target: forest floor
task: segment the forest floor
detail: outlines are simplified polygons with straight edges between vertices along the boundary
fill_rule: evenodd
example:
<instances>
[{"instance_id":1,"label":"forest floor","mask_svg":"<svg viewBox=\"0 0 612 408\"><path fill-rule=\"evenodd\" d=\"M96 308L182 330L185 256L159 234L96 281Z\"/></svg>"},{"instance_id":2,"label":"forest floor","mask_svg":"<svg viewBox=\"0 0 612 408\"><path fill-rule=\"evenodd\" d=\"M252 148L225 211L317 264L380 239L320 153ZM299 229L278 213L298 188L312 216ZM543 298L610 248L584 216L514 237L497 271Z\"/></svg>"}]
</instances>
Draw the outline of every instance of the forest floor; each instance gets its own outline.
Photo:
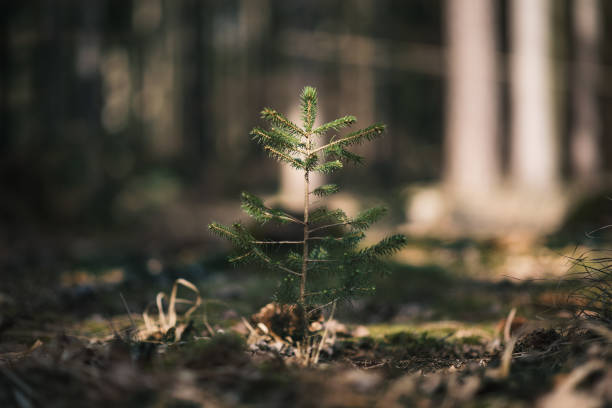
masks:
<instances>
[{"instance_id":1,"label":"forest floor","mask_svg":"<svg viewBox=\"0 0 612 408\"><path fill-rule=\"evenodd\" d=\"M612 332L609 324L596 317L576 293L571 257L577 257L589 249L569 247L553 249L529 240L524 246L516 242L457 240L415 240L393 260L393 274L376 282L376 295L338 306L333 320L328 320L329 311L311 334L317 340L328 327L318 364L304 368L304 350L252 316L269 302L276 280L245 269L228 269L224 255L210 256L209 247L193 244L156 252L140 249L128 250L119 243L102 248L86 241L77 244L79 257L32 249L43 245L15 242L8 246L0 294L0 406L5 407L146 407L457 407L595 407L612 405ZM190 304L177 304L176 323L167 303L176 280L179 298L201 302L189 315ZM163 317L158 313L154 303L165 292Z\"/></svg>"}]
</instances>

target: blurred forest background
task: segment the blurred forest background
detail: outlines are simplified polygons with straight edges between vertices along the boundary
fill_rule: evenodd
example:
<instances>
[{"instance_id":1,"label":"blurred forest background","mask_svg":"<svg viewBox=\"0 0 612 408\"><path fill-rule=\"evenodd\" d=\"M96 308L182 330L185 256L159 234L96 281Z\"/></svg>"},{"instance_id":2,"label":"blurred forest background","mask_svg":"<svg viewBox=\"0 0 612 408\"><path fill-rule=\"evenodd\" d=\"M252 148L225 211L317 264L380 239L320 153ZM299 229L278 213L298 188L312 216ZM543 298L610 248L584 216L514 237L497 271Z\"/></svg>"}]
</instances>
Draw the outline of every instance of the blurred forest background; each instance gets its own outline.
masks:
<instances>
[{"instance_id":1,"label":"blurred forest background","mask_svg":"<svg viewBox=\"0 0 612 408\"><path fill-rule=\"evenodd\" d=\"M302 398L307 406L372 406L383 394L398 402L412 392L412 406L526 406L550 391L559 397L543 407L603 406L612 400L611 330L612 163L612 0L0 0L0 406L142 406L143 389L155 406L276 406L285 407ZM408 246L390 260L391 275L375 279L376 293L337 308L339 339L324 351L327 370L291 372L292 346L257 334L246 319L265 334L255 312L270 302L279 276L261 275L254 265L231 269L225 259L230 248L209 233L207 224L248 218L240 210L240 191L246 190L298 215L303 180L265 155L247 133L260 122L259 110L269 106L298 121L298 94L306 84L318 88L321 122L352 113L359 129L379 120L388 126L382 140L354 148L367 159L364 167L348 167L326 179L342 187L327 203L353 214L378 203L389 207L390 215L368 232L368 239L398 232L408 235ZM149 336L150 316L164 317L163 299L175 283L201 308ZM252 232L259 239L296 239L282 227L267 225ZM201 404L163 404L178 397ZM602 323L596 334L581 324ZM382 399L378 406L395 406Z\"/></svg>"},{"instance_id":2,"label":"blurred forest background","mask_svg":"<svg viewBox=\"0 0 612 408\"><path fill-rule=\"evenodd\" d=\"M258 111L265 105L290 113L300 89L309 83L320 90L323 119L354 113L362 126L379 119L389 125L386 139L375 146L360 148L369 161L365 167L343 172L339 181L354 204L372 197L388 202L394 211L393 222L413 234L503 235L514 231L548 233L557 229L579 201L593 194L600 194L585 212L596 217L578 226L578 236L605 224L612 205L605 197L611 181L612 73L612 4L598 0L402 1L150 0L42 1L2 2L0 52L0 221L6 244L24 233L59 237L113 231L179 241L207 239L206 225L212 217L226 221L238 216L226 203L244 189L264 194L291 208L291 188L297 184L289 171L281 171L249 140L248 132L258 121Z\"/></svg>"}]
</instances>

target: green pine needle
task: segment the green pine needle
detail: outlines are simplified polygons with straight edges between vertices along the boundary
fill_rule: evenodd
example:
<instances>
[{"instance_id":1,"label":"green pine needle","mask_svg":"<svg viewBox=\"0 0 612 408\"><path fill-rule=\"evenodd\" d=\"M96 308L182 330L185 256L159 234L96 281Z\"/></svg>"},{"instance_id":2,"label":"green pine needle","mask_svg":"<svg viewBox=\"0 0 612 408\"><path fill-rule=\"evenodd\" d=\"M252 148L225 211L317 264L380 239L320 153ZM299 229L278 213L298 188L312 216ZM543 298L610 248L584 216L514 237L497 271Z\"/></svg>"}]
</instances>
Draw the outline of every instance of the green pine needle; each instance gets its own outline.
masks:
<instances>
[{"instance_id":1,"label":"green pine needle","mask_svg":"<svg viewBox=\"0 0 612 408\"><path fill-rule=\"evenodd\" d=\"M339 191L339 187L335 184L326 184L315 189L312 193L313 194L317 196L322 197L328 196L336 193Z\"/></svg>"},{"instance_id":2,"label":"green pine needle","mask_svg":"<svg viewBox=\"0 0 612 408\"><path fill-rule=\"evenodd\" d=\"M337 131L344 128L349 127L356 122L356 118L352 115L349 115L336 119L321 126L313 130L313 134L314 133L322 135L325 134L328 130L333 130Z\"/></svg>"},{"instance_id":3,"label":"green pine needle","mask_svg":"<svg viewBox=\"0 0 612 408\"><path fill-rule=\"evenodd\" d=\"M396 234L383 239L378 243L361 251L360 250L360 255L366 258L376 258L389 256L398 251L407 244L407 239L404 235Z\"/></svg>"},{"instance_id":4,"label":"green pine needle","mask_svg":"<svg viewBox=\"0 0 612 408\"><path fill-rule=\"evenodd\" d=\"M371 141L381 136L385 129L385 125L381 123L377 123L366 128L350 133L343 138L337 140L332 142L328 145L323 148L333 154L333 150L328 150L332 147L338 145L341 147L347 147L353 145L360 144L366 141Z\"/></svg>"},{"instance_id":5,"label":"green pine needle","mask_svg":"<svg viewBox=\"0 0 612 408\"><path fill-rule=\"evenodd\" d=\"M283 131L282 129L274 127L269 130L265 130L255 126L250 133L255 141L261 145L268 146L285 153L289 152L294 154L300 152L303 145L298 138L293 135Z\"/></svg>"},{"instance_id":6,"label":"green pine needle","mask_svg":"<svg viewBox=\"0 0 612 408\"><path fill-rule=\"evenodd\" d=\"M336 160L328 162L316 166L311 170L325 174L330 174L337 170L341 169L343 166L342 162L339 160Z\"/></svg>"},{"instance_id":7,"label":"green pine needle","mask_svg":"<svg viewBox=\"0 0 612 408\"><path fill-rule=\"evenodd\" d=\"M303 125L306 131L307 132L311 132L313 126L317 115L318 106L317 92L315 88L306 85L302 91L300 98L300 106L302 115Z\"/></svg>"},{"instance_id":8,"label":"green pine needle","mask_svg":"<svg viewBox=\"0 0 612 408\"><path fill-rule=\"evenodd\" d=\"M282 223L286 223L292 221L292 217L281 210L273 209L266 207L260 198L247 192L242 192L241 197L241 209L261 224L264 224L269 221L274 221Z\"/></svg>"},{"instance_id":9,"label":"green pine needle","mask_svg":"<svg viewBox=\"0 0 612 408\"><path fill-rule=\"evenodd\" d=\"M339 143L335 145L331 146L324 150L325 156L328 157L336 158L340 160L358 165L362 165L364 162L364 158L343 148Z\"/></svg>"},{"instance_id":10,"label":"green pine needle","mask_svg":"<svg viewBox=\"0 0 612 408\"><path fill-rule=\"evenodd\" d=\"M261 117L266 120L292 134L296 135L305 136L306 134L303 129L302 129L283 115L275 110L270 108L264 108L261 112Z\"/></svg>"},{"instance_id":11,"label":"green pine needle","mask_svg":"<svg viewBox=\"0 0 612 408\"><path fill-rule=\"evenodd\" d=\"M238 235L231 230L231 228L213 221L208 227L211 231L216 234L233 242L238 242Z\"/></svg>"},{"instance_id":12,"label":"green pine needle","mask_svg":"<svg viewBox=\"0 0 612 408\"><path fill-rule=\"evenodd\" d=\"M348 223L355 229L359 230L363 230L368 228L374 223L384 216L387 212L387 208L380 206L382 207L377 207L371 208L362 212Z\"/></svg>"},{"instance_id":13,"label":"green pine needle","mask_svg":"<svg viewBox=\"0 0 612 408\"><path fill-rule=\"evenodd\" d=\"M310 215L310 223L314 224L319 223L325 222L334 223L345 222L348 218L344 211L340 209L330 210L323 208L318 208L313 211Z\"/></svg>"},{"instance_id":14,"label":"green pine needle","mask_svg":"<svg viewBox=\"0 0 612 408\"><path fill-rule=\"evenodd\" d=\"M299 170L304 170L305 166L304 162L300 158L295 158L284 152L279 149L273 147L268 145L263 148L271 157L279 161L287 163L293 167Z\"/></svg>"}]
</instances>

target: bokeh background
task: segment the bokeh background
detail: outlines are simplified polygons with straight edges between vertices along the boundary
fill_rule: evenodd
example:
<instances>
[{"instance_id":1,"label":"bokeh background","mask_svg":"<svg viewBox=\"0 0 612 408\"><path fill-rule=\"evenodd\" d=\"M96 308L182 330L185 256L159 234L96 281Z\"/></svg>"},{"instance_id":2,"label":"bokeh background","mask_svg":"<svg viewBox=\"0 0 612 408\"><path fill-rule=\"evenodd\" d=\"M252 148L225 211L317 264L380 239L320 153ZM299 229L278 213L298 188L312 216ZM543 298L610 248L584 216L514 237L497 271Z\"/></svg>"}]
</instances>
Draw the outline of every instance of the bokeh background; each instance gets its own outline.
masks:
<instances>
[{"instance_id":1,"label":"bokeh background","mask_svg":"<svg viewBox=\"0 0 612 408\"><path fill-rule=\"evenodd\" d=\"M515 237L513 242L545 241L576 244L591 239L584 234L611 223L611 216L612 126L612 3L594 0L410 0L301 1L251 0L204 1L192 0L2 1L0 24L0 248L12 267L25 257L42 269L49 259L89 257L102 247L140 250L152 254L195 247L206 253L227 249L208 234L207 225L212 219L228 223L240 216L238 197L241 189L265 196L269 201L292 209L292 189L299 184L292 173L268 158L249 140L248 131L260 122L258 112L269 105L294 117L299 91L306 84L319 89L322 121L353 113L363 127L376 120L386 123L389 129L381 141L358 148L367 157L367 166L345 170L334 179L344 188L338 202L350 211L381 200L393 210L382 229L403 231L414 237Z\"/></svg>"},{"instance_id":2,"label":"bokeh background","mask_svg":"<svg viewBox=\"0 0 612 408\"><path fill-rule=\"evenodd\" d=\"M612 311L612 0L0 0L0 406L237 406L392 406L386 400L418 406L604 406L610 399L610 326ZM375 293L323 309L334 345L317 371L289 368L295 343L250 336L249 358L241 343L249 332L247 319L263 334L276 328L253 317L270 303L282 277L245 264L236 269L226 262L232 248L207 230L211 220L227 224L241 218L257 238L297 240L301 233L281 225L255 226L239 208L243 189L299 216L303 179L270 158L250 139L249 130L262 123L260 109L270 106L298 121L298 95L306 84L318 88L321 122L352 113L363 128L378 120L388 125L384 138L354 148L367 159L364 167L347 166L326 180L342 187L326 204L352 214L376 204L387 205L390 214L367 231L366 244L395 232L407 235L408 245L389 260L389 274L374 277ZM199 301L193 315L184 302L176 307L178 321L150 329L151 321L170 314L173 283L185 281L177 297ZM269 248L271 256L282 258L288 248Z\"/></svg>"}]
</instances>

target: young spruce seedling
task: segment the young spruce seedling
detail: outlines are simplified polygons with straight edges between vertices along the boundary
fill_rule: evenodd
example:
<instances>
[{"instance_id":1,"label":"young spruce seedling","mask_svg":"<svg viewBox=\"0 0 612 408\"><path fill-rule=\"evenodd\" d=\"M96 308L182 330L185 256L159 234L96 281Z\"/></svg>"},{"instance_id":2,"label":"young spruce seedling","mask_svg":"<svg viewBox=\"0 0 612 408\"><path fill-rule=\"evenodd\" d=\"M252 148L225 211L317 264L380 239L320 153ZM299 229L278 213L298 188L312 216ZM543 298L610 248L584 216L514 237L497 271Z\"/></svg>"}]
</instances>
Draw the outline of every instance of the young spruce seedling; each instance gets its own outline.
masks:
<instances>
[{"instance_id":1,"label":"young spruce seedling","mask_svg":"<svg viewBox=\"0 0 612 408\"><path fill-rule=\"evenodd\" d=\"M270 124L268 130L256 127L250 133L252 137L272 158L288 164L302 172L304 176L303 218L298 218L280 209L267 207L261 198L246 192L242 192L242 209L261 225L270 222L298 224L303 227L303 238L295 241L276 241L256 238L240 222L228 227L214 222L208 226L215 233L231 241L238 253L229 262L254 264L279 273L282 278L274 300L278 302L296 305L303 327L300 336L305 336L309 313L338 301L348 300L373 290L372 279L376 273L386 273L384 258L397 251L406 244L406 237L400 234L388 236L376 244L368 247L358 246L365 236L363 232L386 213L385 207L375 207L364 211L354 217L349 217L342 209L310 208L314 197L324 197L338 192L338 185L328 184L311 190L310 175L314 172L329 174L340 169L347 163L362 164L363 158L349 151L348 147L378 138L386 127L380 123L340 136L337 132L354 124L357 119L349 114L313 129L317 113L317 92L315 88L306 86L300 96L302 126L298 126L276 110L264 108L260 116ZM273 244L291 247L283 256L274 256L269 249ZM318 138L324 138L325 143L321 143ZM334 132L330 138L326 134Z\"/></svg>"}]
</instances>

